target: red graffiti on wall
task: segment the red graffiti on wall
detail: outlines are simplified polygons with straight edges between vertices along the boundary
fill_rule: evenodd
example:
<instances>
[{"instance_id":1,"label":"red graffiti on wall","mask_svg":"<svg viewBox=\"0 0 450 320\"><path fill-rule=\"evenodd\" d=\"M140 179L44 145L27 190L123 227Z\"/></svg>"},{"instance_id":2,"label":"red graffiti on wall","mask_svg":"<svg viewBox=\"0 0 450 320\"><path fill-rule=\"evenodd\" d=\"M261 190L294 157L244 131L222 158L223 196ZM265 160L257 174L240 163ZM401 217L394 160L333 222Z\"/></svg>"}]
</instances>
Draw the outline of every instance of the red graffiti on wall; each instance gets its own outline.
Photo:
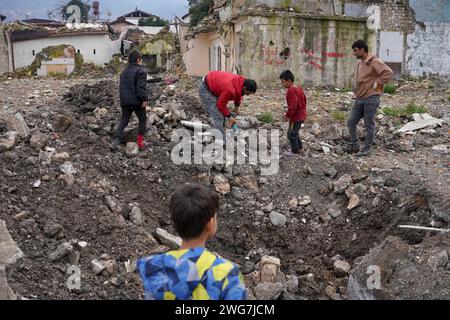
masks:
<instances>
[{"instance_id":1,"label":"red graffiti on wall","mask_svg":"<svg viewBox=\"0 0 450 320\"><path fill-rule=\"evenodd\" d=\"M280 58L279 56L279 52L281 51L278 47L274 47L272 46L268 47L264 45L261 45L261 56L264 64L267 65L280 65L285 64L285 59Z\"/></svg>"},{"instance_id":2,"label":"red graffiti on wall","mask_svg":"<svg viewBox=\"0 0 450 320\"><path fill-rule=\"evenodd\" d=\"M328 58L335 58L337 59L346 57L344 53L322 51L316 52L310 49L306 48L301 48L300 51L301 54L307 56L309 60L308 63L314 67L318 69L323 70L325 69L324 65L325 64ZM319 61L323 64L320 64L313 60ZM320 55L321 57L318 56Z\"/></svg>"},{"instance_id":3,"label":"red graffiti on wall","mask_svg":"<svg viewBox=\"0 0 450 320\"><path fill-rule=\"evenodd\" d=\"M320 70L324 70L325 69L323 65L317 63L311 60L310 62L309 60L309 64L316 68Z\"/></svg>"}]
</instances>

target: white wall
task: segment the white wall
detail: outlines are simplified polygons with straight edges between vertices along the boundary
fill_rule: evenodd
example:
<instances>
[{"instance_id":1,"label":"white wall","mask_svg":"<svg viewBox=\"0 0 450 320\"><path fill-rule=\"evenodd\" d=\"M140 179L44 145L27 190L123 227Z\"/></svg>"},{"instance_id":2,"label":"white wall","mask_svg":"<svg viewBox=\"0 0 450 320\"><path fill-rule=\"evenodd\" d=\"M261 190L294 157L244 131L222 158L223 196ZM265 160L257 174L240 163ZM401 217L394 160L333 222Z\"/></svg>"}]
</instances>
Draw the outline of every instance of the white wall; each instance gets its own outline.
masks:
<instances>
[{"instance_id":1,"label":"white wall","mask_svg":"<svg viewBox=\"0 0 450 320\"><path fill-rule=\"evenodd\" d=\"M425 29L417 25L414 33L407 36L407 42L408 46L406 52L407 68L411 75L416 76L420 76L432 74L437 74L441 76L450 76L450 23L438 22L425 22Z\"/></svg>"},{"instance_id":2,"label":"white wall","mask_svg":"<svg viewBox=\"0 0 450 320\"><path fill-rule=\"evenodd\" d=\"M71 45L83 55L84 61L86 63L93 63L97 65L102 66L111 60L113 54L120 53L120 40L111 41L108 35L82 34L84 35L68 36L63 36L22 41L14 43L14 61L16 69L28 66L34 61L33 51L34 49L36 55L43 49L49 46L66 45ZM96 52L94 53L94 48Z\"/></svg>"}]
</instances>

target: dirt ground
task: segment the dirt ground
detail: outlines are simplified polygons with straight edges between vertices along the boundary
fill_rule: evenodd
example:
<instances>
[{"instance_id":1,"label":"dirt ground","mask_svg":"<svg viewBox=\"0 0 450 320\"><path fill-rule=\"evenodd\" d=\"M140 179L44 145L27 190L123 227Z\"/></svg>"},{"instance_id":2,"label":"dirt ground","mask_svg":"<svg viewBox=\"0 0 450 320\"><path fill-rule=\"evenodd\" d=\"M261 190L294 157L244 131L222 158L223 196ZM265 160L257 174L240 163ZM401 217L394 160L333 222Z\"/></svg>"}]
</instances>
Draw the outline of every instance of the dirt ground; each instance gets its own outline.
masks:
<instances>
[{"instance_id":1,"label":"dirt ground","mask_svg":"<svg viewBox=\"0 0 450 320\"><path fill-rule=\"evenodd\" d=\"M170 132L181 125L177 121L161 123L152 126L147 135L151 147L136 157L127 157L123 150L111 154L109 147L114 129L120 115L117 94L117 78L103 79L42 80L32 79L6 79L0 82L0 113L20 111L30 129L30 136L40 133L45 136L46 146L54 148L56 153L68 152L68 157L53 158L49 164L42 160L45 146L33 147L29 137L23 139L11 150L0 153L0 219L5 221L11 235L25 255L23 268L14 273L9 283L15 292L28 299L143 299L143 290L138 274L126 270L125 263L163 249L154 237L156 228L162 228L174 234L167 208L171 192L181 183L198 182L213 186L212 179L222 169L172 164L170 157ZM413 119L379 115L377 144L372 157L360 158L344 154L342 150L347 138L345 120L335 118L334 111L347 112L351 103L350 95L345 92L320 88L305 88L308 100L309 119L301 131L306 151L296 159L281 158L278 175L261 176L257 167L250 165L234 165L232 172L223 172L235 191L222 196L217 237L209 243L211 249L239 264L247 280L263 254L281 259L281 270L286 274L294 274L299 278L298 291L285 299L329 299L330 295L326 288L334 287L339 299L346 299L346 277L337 277L333 270L333 258L337 255L351 264L356 258L364 255L390 235L398 236L408 244L417 244L435 235L426 232L398 229L399 224L448 227L449 172L450 156L449 151L432 149L437 145L449 145L448 124L411 135L394 134L393 130ZM448 120L450 112L450 84L440 79L399 80L396 94L382 96L381 106L403 107L414 100L416 104L426 106L430 115ZM153 105L168 109L175 105L186 113L187 119L207 119L196 92L196 82L175 83L175 89L167 90L165 85L150 85ZM280 128L282 145L286 147L286 124L281 121L284 110L284 89L267 87L245 100L241 114L255 116L270 111L276 120L271 124L260 123L261 127ZM52 253L64 242L72 244L80 254L77 264L81 270L81 290L69 290L67 285L70 257L52 258ZM114 270L97 275L92 271L91 261L95 259L114 260ZM76 171L73 185L61 176L61 165L69 160ZM282 227L272 225L269 214L272 210L282 213L288 222ZM140 225L130 221L129 212L134 205L140 208L144 222ZM350 175L349 194L337 190L340 178ZM289 206L290 199L309 196L312 202L308 205ZM115 213L107 203L106 196L113 196L123 206ZM127 132L127 139L133 142L137 125L135 117ZM349 196L358 194L360 204L348 210ZM326 142L334 148L326 155L320 147L319 142ZM313 123L318 123L321 132L314 132ZM77 247L80 241L88 242L86 248Z\"/></svg>"}]
</instances>

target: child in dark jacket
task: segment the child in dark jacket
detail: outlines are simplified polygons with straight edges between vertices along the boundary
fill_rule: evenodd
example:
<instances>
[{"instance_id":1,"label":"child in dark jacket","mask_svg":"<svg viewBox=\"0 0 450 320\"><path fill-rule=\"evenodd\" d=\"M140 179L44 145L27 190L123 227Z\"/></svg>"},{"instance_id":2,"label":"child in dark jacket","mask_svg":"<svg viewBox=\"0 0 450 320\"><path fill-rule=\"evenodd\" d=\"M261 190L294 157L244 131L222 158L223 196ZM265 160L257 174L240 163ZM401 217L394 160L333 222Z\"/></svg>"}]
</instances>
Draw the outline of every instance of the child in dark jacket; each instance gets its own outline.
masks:
<instances>
[{"instance_id":1,"label":"child in dark jacket","mask_svg":"<svg viewBox=\"0 0 450 320\"><path fill-rule=\"evenodd\" d=\"M171 216L177 231L182 239L182 245L180 249L157 255L150 256L138 260L137 266L144 285L146 298L152 300L246 300L246 293L243 278L238 266L206 249L206 241L215 235L217 228L217 213L219 206L219 195L198 184L183 185L173 193L170 203Z\"/></svg>"},{"instance_id":2,"label":"child in dark jacket","mask_svg":"<svg viewBox=\"0 0 450 320\"><path fill-rule=\"evenodd\" d=\"M292 149L282 154L286 156L296 156L302 148L302 144L299 136L299 132L303 122L307 119L306 102L307 104L306 97L301 86L294 86L294 74L289 70L285 70L280 75L281 84L282 84L284 88L288 89L286 93L286 98L288 109L285 115L286 121L289 121L288 138Z\"/></svg>"}]
</instances>

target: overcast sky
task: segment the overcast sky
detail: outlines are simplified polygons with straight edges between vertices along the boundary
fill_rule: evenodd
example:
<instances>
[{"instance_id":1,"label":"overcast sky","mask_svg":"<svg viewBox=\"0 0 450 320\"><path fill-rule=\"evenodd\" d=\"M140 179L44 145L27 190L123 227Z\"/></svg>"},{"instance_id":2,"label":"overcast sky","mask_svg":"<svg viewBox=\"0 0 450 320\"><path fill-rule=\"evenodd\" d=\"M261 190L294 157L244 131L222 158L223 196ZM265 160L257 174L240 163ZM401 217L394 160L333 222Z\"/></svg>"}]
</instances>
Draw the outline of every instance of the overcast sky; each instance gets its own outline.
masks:
<instances>
[{"instance_id":1,"label":"overcast sky","mask_svg":"<svg viewBox=\"0 0 450 320\"><path fill-rule=\"evenodd\" d=\"M188 0L103 0L99 0L100 4L101 18L107 18L106 12L110 11L112 15L112 19L132 11L137 7L141 10L148 12L167 19L171 19L176 15L181 17L188 12ZM27 18L27 13L29 18L48 18L47 12L54 9L57 4L62 0L0 0L0 14L7 17L8 21Z\"/></svg>"}]
</instances>

